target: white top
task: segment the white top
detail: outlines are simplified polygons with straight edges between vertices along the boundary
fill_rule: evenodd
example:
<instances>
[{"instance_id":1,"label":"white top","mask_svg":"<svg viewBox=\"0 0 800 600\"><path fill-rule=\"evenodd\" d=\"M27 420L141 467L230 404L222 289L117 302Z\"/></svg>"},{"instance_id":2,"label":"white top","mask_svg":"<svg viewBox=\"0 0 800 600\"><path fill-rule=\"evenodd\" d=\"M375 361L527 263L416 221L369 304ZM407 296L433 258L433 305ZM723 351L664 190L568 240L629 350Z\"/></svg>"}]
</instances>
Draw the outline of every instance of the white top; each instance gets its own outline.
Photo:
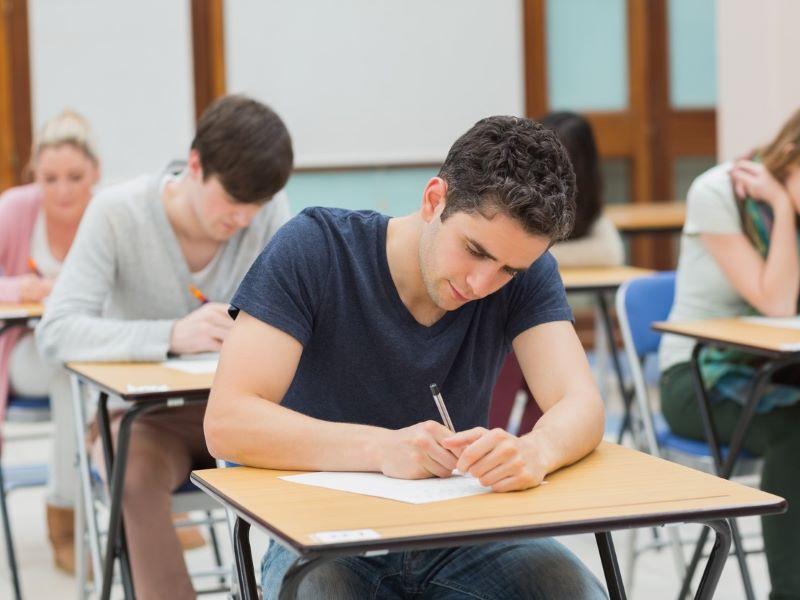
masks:
<instances>
[{"instance_id":1,"label":"white top","mask_svg":"<svg viewBox=\"0 0 800 600\"><path fill-rule=\"evenodd\" d=\"M675 300L669 317L669 321L678 321L733 317L751 313L752 309L731 284L715 260L702 243L699 233L732 234L743 232L729 173L732 163L723 163L701 174L693 183L687 195L687 214L680 242L680 253L677 271ZM662 339L659 355L659 364L662 372L673 365L690 360L695 341L691 338L665 334Z\"/></svg>"},{"instance_id":2,"label":"white top","mask_svg":"<svg viewBox=\"0 0 800 600\"><path fill-rule=\"evenodd\" d=\"M38 269L44 277L51 279L55 279L58 275L61 269L62 263L53 256L47 239L46 228L46 216L41 208L35 222L30 244L30 254L37 264Z\"/></svg>"},{"instance_id":3,"label":"white top","mask_svg":"<svg viewBox=\"0 0 800 600\"><path fill-rule=\"evenodd\" d=\"M591 226L587 235L578 239L560 242L550 249L551 254L555 257L560 267L609 267L623 265L625 256L623 241L613 222L606 215L601 215Z\"/></svg>"},{"instance_id":4,"label":"white top","mask_svg":"<svg viewBox=\"0 0 800 600\"><path fill-rule=\"evenodd\" d=\"M56 283L46 312L36 329L37 344L44 357L59 362L88 360L119 361L132 360L153 361L166 359L173 323L201 306L188 288L193 279L174 232L168 220L159 191L163 180L163 173L145 176L104 189L89 204L62 272ZM249 226L239 231L223 244L219 258L204 283L203 293L213 302L229 302L240 281L267 242L289 217L289 205L285 194L279 193L262 207Z\"/></svg>"}]
</instances>

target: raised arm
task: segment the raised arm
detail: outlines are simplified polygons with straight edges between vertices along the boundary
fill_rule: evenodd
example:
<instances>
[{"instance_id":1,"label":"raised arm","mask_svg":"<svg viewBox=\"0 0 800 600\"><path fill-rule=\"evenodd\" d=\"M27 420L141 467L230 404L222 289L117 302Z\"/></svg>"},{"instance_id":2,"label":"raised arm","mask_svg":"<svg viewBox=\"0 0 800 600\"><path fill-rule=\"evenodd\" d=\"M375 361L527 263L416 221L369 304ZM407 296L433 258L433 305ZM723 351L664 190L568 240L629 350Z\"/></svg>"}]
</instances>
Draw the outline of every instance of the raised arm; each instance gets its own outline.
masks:
<instances>
[{"instance_id":1,"label":"raised arm","mask_svg":"<svg viewBox=\"0 0 800 600\"><path fill-rule=\"evenodd\" d=\"M800 264L798 254L795 205L785 187L775 180L763 165L747 161L738 161L732 174L738 193L761 199L772 207L774 218L770 239L769 250L764 260L743 233L701 233L701 241L737 292L763 315L780 317L796 315L798 296L800 289Z\"/></svg>"}]
</instances>

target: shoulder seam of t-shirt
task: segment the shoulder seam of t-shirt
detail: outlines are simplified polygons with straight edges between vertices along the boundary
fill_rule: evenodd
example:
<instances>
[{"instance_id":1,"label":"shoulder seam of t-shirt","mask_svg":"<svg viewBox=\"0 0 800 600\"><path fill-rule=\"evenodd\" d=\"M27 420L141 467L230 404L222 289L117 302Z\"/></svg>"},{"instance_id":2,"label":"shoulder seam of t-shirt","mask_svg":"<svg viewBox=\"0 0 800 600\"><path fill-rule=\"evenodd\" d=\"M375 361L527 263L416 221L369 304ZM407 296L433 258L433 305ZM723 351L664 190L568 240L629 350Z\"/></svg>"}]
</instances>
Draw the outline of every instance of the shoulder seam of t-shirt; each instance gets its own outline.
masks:
<instances>
[{"instance_id":1,"label":"shoulder seam of t-shirt","mask_svg":"<svg viewBox=\"0 0 800 600\"><path fill-rule=\"evenodd\" d=\"M330 253L327 253L326 257L328 261L328 269L319 302L313 307L312 317L314 321L318 320L320 308L326 305L328 296L327 295L331 287L330 282L333 271L333 262L332 264ZM325 228L321 226L317 218L306 214L305 216L311 219L319 229L323 238L327 238ZM303 210L300 214L306 213L306 210L310 212L313 207L311 207ZM313 329L311 333L313 334Z\"/></svg>"},{"instance_id":2,"label":"shoulder seam of t-shirt","mask_svg":"<svg viewBox=\"0 0 800 600\"><path fill-rule=\"evenodd\" d=\"M542 324L554 322L565 321L573 322L573 316L570 310L562 308L553 308L532 315L526 320L516 327L517 331L509 331L509 335L508 344L512 343L515 338L526 331Z\"/></svg>"}]
</instances>

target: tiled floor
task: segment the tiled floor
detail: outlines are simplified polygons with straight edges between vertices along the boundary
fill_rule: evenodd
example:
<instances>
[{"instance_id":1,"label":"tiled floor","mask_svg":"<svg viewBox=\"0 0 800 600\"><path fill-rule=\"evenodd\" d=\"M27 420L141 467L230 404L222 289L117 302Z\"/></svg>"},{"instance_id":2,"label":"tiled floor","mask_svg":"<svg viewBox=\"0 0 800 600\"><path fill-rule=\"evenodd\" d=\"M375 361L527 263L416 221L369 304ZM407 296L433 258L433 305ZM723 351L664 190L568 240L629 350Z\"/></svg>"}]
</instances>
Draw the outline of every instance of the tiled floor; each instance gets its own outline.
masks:
<instances>
[{"instance_id":1,"label":"tiled floor","mask_svg":"<svg viewBox=\"0 0 800 600\"><path fill-rule=\"evenodd\" d=\"M47 540L44 516L44 503L45 491L41 489L18 490L11 495L9 503L22 579L23 591L26 599L55 599L76 597L75 580L54 569ZM676 597L679 585L671 556L667 550L659 552L648 552L639 559L635 571L635 586L628 590L628 598L643 598L649 600L672 599ZM12 442L4 444L4 464L16 464L27 461L45 461L49 444L44 441ZM578 535L561 539L570 548L602 579L602 572L593 535ZM727 564L716 597L727 600L743 598L740 575L735 560L731 559ZM748 559L758 598L766 598L769 588L769 580L763 555L753 555ZM620 532L613 535L624 577L628 575L626 560L629 532ZM11 598L11 588L6 566L4 550L0 551L0 598ZM211 565L212 558L208 547L186 553L191 566L202 567ZM748 540L751 547L760 547L758 519L743 519L741 524L744 531L756 535L756 539ZM254 556L260 557L267 538L256 532L253 536ZM9 436L30 430L30 426L9 426ZM696 534L697 528L683 527L680 532L687 538ZM652 539L652 532L640 529L639 537L643 542ZM230 560L230 547L225 543L226 560ZM213 598L225 598L223 594L203 596ZM122 598L118 589L114 597ZM225 532L220 528L220 534L224 536Z\"/></svg>"}]
</instances>

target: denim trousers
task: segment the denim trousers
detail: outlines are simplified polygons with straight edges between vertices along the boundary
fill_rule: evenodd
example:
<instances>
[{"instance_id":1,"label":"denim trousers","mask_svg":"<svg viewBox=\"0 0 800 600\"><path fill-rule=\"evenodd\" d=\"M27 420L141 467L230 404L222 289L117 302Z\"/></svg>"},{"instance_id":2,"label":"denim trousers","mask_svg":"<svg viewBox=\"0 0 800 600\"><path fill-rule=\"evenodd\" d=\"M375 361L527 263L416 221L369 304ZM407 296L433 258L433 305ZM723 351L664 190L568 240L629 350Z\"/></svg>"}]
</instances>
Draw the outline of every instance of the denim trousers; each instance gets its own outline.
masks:
<instances>
[{"instance_id":1,"label":"denim trousers","mask_svg":"<svg viewBox=\"0 0 800 600\"><path fill-rule=\"evenodd\" d=\"M399 552L373 557L340 557L319 566L306 575L299 588L298 599L309 600L428 599L432 600L459 599L504 600L522 599L551 600L565 599L574 600L607 598L605 588L589 570L565 547L552 538L537 539L430 550ZM277 600L284 574L298 556L273 541L265 554L261 566L264 600Z\"/></svg>"}]
</instances>

